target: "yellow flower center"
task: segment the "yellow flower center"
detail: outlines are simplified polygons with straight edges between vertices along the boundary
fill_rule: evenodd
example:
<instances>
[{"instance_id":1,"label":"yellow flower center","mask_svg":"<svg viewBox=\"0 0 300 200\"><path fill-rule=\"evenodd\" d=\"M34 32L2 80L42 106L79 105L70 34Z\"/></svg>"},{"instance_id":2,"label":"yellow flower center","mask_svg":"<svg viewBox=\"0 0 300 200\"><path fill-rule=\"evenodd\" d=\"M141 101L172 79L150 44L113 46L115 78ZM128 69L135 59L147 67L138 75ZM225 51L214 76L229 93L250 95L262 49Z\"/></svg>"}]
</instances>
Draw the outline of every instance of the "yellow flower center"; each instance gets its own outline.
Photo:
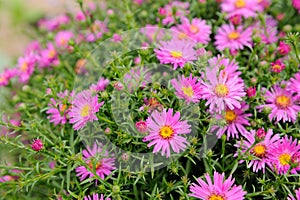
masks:
<instances>
[{"instance_id":1,"label":"yellow flower center","mask_svg":"<svg viewBox=\"0 0 300 200\"><path fill-rule=\"evenodd\" d=\"M235 4L236 8L243 8L247 5L246 4L245 0L236 0Z\"/></svg>"},{"instance_id":2,"label":"yellow flower center","mask_svg":"<svg viewBox=\"0 0 300 200\"><path fill-rule=\"evenodd\" d=\"M192 24L189 28L191 33L192 32L194 34L199 32L199 28L197 26L193 25Z\"/></svg>"},{"instance_id":3,"label":"yellow flower center","mask_svg":"<svg viewBox=\"0 0 300 200\"><path fill-rule=\"evenodd\" d=\"M24 62L22 63L20 68L22 72L25 72L28 68L28 63L26 62Z\"/></svg>"},{"instance_id":4,"label":"yellow flower center","mask_svg":"<svg viewBox=\"0 0 300 200\"><path fill-rule=\"evenodd\" d=\"M50 59L54 58L56 54L56 51L53 49L49 51L48 56Z\"/></svg>"},{"instance_id":5,"label":"yellow flower center","mask_svg":"<svg viewBox=\"0 0 300 200\"><path fill-rule=\"evenodd\" d=\"M276 64L272 66L272 69L275 70L281 70L282 67L280 65Z\"/></svg>"},{"instance_id":6,"label":"yellow flower center","mask_svg":"<svg viewBox=\"0 0 300 200\"><path fill-rule=\"evenodd\" d=\"M171 51L170 53L173 58L178 58L176 59L182 58L182 52L175 51Z\"/></svg>"},{"instance_id":7,"label":"yellow flower center","mask_svg":"<svg viewBox=\"0 0 300 200\"><path fill-rule=\"evenodd\" d=\"M276 100L276 105L279 107L284 109L288 107L289 105L290 107L291 102L290 98L284 95L281 95L277 97Z\"/></svg>"},{"instance_id":8,"label":"yellow flower center","mask_svg":"<svg viewBox=\"0 0 300 200\"><path fill-rule=\"evenodd\" d=\"M264 157L265 153L266 155L266 146L262 144L258 144L254 146L253 151L253 152L255 155L256 156L261 158Z\"/></svg>"},{"instance_id":9,"label":"yellow flower center","mask_svg":"<svg viewBox=\"0 0 300 200\"><path fill-rule=\"evenodd\" d=\"M163 126L160 130L160 135L163 139L167 139L171 138L174 132L172 128L170 126L166 125L167 126Z\"/></svg>"},{"instance_id":10,"label":"yellow flower center","mask_svg":"<svg viewBox=\"0 0 300 200\"><path fill-rule=\"evenodd\" d=\"M235 121L237 116L235 112L231 110L227 110L225 114L225 120L229 123L233 122L234 121Z\"/></svg>"},{"instance_id":11,"label":"yellow flower center","mask_svg":"<svg viewBox=\"0 0 300 200\"><path fill-rule=\"evenodd\" d=\"M81 113L80 113L82 117L85 117L89 115L90 110L90 106L89 105L85 105L81 110Z\"/></svg>"},{"instance_id":12,"label":"yellow flower center","mask_svg":"<svg viewBox=\"0 0 300 200\"><path fill-rule=\"evenodd\" d=\"M6 79L2 76L0 76L0 82L6 81L4 80Z\"/></svg>"},{"instance_id":13,"label":"yellow flower center","mask_svg":"<svg viewBox=\"0 0 300 200\"><path fill-rule=\"evenodd\" d=\"M188 38L186 37L188 36L184 33L180 32L178 35L178 39L181 40Z\"/></svg>"},{"instance_id":14,"label":"yellow flower center","mask_svg":"<svg viewBox=\"0 0 300 200\"><path fill-rule=\"evenodd\" d=\"M222 196L218 195L213 194L215 195L210 196L208 200L225 200Z\"/></svg>"},{"instance_id":15,"label":"yellow flower center","mask_svg":"<svg viewBox=\"0 0 300 200\"><path fill-rule=\"evenodd\" d=\"M235 40L239 38L240 36L240 34L238 32L234 31L232 31L232 32L228 34L228 38L232 40Z\"/></svg>"},{"instance_id":16,"label":"yellow flower center","mask_svg":"<svg viewBox=\"0 0 300 200\"><path fill-rule=\"evenodd\" d=\"M187 87L182 87L181 89L185 95L189 96L187 97L192 97L194 94L193 90L191 86Z\"/></svg>"},{"instance_id":17,"label":"yellow flower center","mask_svg":"<svg viewBox=\"0 0 300 200\"><path fill-rule=\"evenodd\" d=\"M229 90L227 86L223 84L220 84L216 86L214 91L217 96L220 97L225 97L229 92Z\"/></svg>"},{"instance_id":18,"label":"yellow flower center","mask_svg":"<svg viewBox=\"0 0 300 200\"><path fill-rule=\"evenodd\" d=\"M95 168L97 171L100 167L101 169L102 164L101 160L96 164ZM93 169L93 163L91 160L88 164L89 167L92 171Z\"/></svg>"},{"instance_id":19,"label":"yellow flower center","mask_svg":"<svg viewBox=\"0 0 300 200\"><path fill-rule=\"evenodd\" d=\"M289 165L289 163L291 159L291 155L287 154L288 153L284 153L279 156L279 161L281 165Z\"/></svg>"},{"instance_id":20,"label":"yellow flower center","mask_svg":"<svg viewBox=\"0 0 300 200\"><path fill-rule=\"evenodd\" d=\"M64 104L62 105L60 110L62 111L60 112L64 112L66 110L67 106L68 105Z\"/></svg>"}]
</instances>

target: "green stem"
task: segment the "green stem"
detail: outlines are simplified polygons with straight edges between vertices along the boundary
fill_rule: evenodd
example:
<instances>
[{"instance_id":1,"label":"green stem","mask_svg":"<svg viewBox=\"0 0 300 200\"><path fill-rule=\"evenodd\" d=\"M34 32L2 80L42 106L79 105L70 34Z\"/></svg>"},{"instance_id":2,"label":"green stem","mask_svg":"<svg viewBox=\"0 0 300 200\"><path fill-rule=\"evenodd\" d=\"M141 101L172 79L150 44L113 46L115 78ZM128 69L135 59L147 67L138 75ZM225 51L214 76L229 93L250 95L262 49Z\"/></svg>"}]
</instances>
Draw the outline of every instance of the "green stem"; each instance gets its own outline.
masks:
<instances>
[{"instance_id":1,"label":"green stem","mask_svg":"<svg viewBox=\"0 0 300 200\"><path fill-rule=\"evenodd\" d=\"M296 57L300 65L300 57L297 46L296 45L294 41L293 40L292 45L293 46L296 56Z\"/></svg>"}]
</instances>

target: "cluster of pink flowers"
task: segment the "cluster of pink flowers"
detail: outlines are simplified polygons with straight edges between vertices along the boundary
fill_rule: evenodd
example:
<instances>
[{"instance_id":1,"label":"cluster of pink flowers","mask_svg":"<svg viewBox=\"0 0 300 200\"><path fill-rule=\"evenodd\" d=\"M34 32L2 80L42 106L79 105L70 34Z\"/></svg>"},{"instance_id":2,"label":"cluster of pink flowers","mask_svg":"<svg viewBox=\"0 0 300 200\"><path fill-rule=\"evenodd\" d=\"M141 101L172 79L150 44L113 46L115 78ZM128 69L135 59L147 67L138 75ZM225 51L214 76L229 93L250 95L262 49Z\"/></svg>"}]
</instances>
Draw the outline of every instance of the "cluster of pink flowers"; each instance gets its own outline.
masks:
<instances>
[{"instance_id":1,"label":"cluster of pink flowers","mask_svg":"<svg viewBox=\"0 0 300 200\"><path fill-rule=\"evenodd\" d=\"M189 4L188 2L172 1L168 4L164 6L166 7L162 8L159 8L159 13L163 18L162 23L165 25L175 23L175 17L179 18L189 13L188 8L189 8ZM176 10L176 11L174 14L173 11Z\"/></svg>"},{"instance_id":2,"label":"cluster of pink flowers","mask_svg":"<svg viewBox=\"0 0 300 200\"><path fill-rule=\"evenodd\" d=\"M205 18L189 16L190 4L182 1L173 1L158 9L157 25L148 24L138 31L143 39L139 51L135 52L131 64L136 66L126 72L121 70L102 77L95 83L88 85L88 89L77 91L63 90L54 94L49 87L46 93L49 101L46 110L47 118L57 129L68 123L76 131L86 130L88 124L105 118L112 110L108 104L110 100L110 89L127 93L142 102L134 110L140 113L134 116L136 132L140 134L143 147L148 148L155 154L168 158L185 151L192 145L196 145L189 141L193 129L192 122L187 119L180 110L181 106L203 106L209 119L203 123L210 122L208 131L224 141L237 140L234 146L234 157L244 164L255 173L266 173L266 168L279 175L296 174L300 171L300 143L287 133L272 133L277 124L283 130L280 123L296 124L300 110L300 71L288 78L285 72L293 71L288 61L290 56L291 46L283 40L285 33L279 31L279 21L285 17L282 13L273 18L264 12L270 4L271 0L218 0L224 21L215 26ZM0 75L0 86L8 86L13 78L17 78L20 83L29 85L32 75L39 72L55 71L56 67L66 67L68 71L84 75L89 75L86 65L89 58L79 58L69 66L64 56L75 54L82 43L89 47L105 38L111 36L110 42L120 44L127 39L117 32L110 34L109 29L113 29L114 25L108 24L108 18L101 20L92 17L97 8L94 3L85 12L81 10L74 16L61 15L52 19L39 20L38 26L41 31L52 33L52 41L35 41L29 45L23 56L19 57L15 68L5 69ZM190 185L190 197L208 200L245 200L246 193L241 185L236 185L232 174L226 178L225 173L218 173L215 169L220 170L216 166L213 172L207 173ZM76 175L82 182L86 179L97 180L104 180L116 170L116 155L106 150L104 144L96 142L82 151L80 162L75 169ZM150 60L168 66L175 75L167 81L172 93L165 92L163 86L150 87L153 76L148 68L139 66ZM35 139L30 143L31 151L43 153L47 146L42 139ZM263 76L255 77L260 72L268 71L269 75L274 77L269 85L258 81ZM84 200L109 200L103 194L92 194L84 196ZM164 93L180 100L173 101L170 107L160 95ZM268 118L274 127L263 128L252 130ZM4 119L6 123L15 126L21 126L20 118L16 117L15 121ZM73 19L81 25L71 30L65 28ZM288 200L300 199L300 189L297 189L295 197L290 194ZM300 0L292 0L292 5L300 12ZM116 132L112 126L106 128L104 132L112 135ZM15 180L12 176L0 177L0 182ZM248 81L244 72L254 69ZM249 62L256 59L258 66L245 62L249 55ZM114 11L110 9L106 11L109 16L114 15ZM138 5L142 5L144 0L133 0ZM121 160L128 160L128 154L123 154ZM171 75L167 72L161 74L162 78ZM161 25L170 28L168 31L162 29ZM1 135L7 134L8 130L2 130ZM262 45L262 49L256 49L256 45ZM49 168L55 168L55 160ZM262 55L255 55L258 50ZM145 59L144 55L149 56L149 60ZM117 74L118 78L110 77ZM83 23L87 18L89 23ZM281 74L285 80L280 80ZM220 55L214 56L215 51ZM198 0L202 3L206 1Z\"/></svg>"},{"instance_id":3,"label":"cluster of pink flowers","mask_svg":"<svg viewBox=\"0 0 300 200\"><path fill-rule=\"evenodd\" d=\"M249 134L245 135L246 140L242 140L237 142L235 146L239 149L234 156L242 155L246 154L246 157L249 153L253 157L247 166L253 168L253 172L257 172L261 170L265 173L266 165L278 174L285 174L289 172L296 174L300 169L300 146L297 140L287 136L280 138L279 134L273 134L273 130L269 129L266 134L263 129L258 129L257 131L251 130ZM264 134L260 134L263 130ZM243 162L243 160L240 161Z\"/></svg>"}]
</instances>

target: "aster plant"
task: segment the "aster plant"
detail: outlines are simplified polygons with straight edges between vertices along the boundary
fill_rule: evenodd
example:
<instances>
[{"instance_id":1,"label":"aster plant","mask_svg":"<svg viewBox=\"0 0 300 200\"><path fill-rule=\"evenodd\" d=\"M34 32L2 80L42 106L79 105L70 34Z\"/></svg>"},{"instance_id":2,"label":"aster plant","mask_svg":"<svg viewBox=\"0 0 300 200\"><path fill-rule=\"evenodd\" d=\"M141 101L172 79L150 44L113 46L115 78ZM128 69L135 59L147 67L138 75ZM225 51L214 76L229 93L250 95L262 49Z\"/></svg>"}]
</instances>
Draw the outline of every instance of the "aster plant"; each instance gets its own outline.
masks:
<instances>
[{"instance_id":1,"label":"aster plant","mask_svg":"<svg viewBox=\"0 0 300 200\"><path fill-rule=\"evenodd\" d=\"M299 183L300 159L299 131L300 93L300 49L299 42L300 0L226 0L152 1L148 0L100 1L74 0L74 9L69 5L65 11L55 16L46 14L32 19L25 27L34 40L29 43L22 54L15 58L0 71L1 114L0 127L0 199L43 199L126 200L137 199L146 200L176 199L196 200L286 199L291 200L300 199Z\"/></svg>"}]
</instances>

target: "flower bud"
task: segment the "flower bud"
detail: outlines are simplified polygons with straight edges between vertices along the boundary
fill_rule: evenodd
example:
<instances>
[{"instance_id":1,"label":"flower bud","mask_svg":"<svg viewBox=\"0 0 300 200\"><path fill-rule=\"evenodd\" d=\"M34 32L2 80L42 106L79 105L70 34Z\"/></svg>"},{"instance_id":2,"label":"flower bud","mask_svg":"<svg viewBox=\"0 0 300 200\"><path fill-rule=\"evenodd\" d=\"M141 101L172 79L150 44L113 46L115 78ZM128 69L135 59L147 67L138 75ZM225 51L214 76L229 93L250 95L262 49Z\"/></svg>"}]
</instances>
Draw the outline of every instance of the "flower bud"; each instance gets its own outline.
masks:
<instances>
[{"instance_id":1,"label":"flower bud","mask_svg":"<svg viewBox=\"0 0 300 200\"><path fill-rule=\"evenodd\" d=\"M34 142L31 144L31 148L35 151L39 151L43 148L43 144L41 140L40 139L36 139L32 141Z\"/></svg>"}]
</instances>

